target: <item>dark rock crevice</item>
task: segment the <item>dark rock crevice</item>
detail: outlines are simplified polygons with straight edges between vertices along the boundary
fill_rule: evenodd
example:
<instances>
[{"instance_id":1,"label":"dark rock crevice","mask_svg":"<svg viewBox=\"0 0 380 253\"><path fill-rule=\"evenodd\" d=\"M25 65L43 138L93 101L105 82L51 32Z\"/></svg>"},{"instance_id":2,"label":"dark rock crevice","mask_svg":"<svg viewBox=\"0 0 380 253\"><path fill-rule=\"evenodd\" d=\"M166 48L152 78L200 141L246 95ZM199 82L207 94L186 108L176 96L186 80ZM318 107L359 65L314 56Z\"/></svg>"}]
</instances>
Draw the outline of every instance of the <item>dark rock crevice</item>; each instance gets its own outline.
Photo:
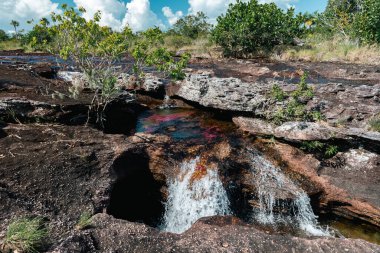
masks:
<instances>
[{"instance_id":1,"label":"dark rock crevice","mask_svg":"<svg viewBox=\"0 0 380 253\"><path fill-rule=\"evenodd\" d=\"M117 178L112 189L110 199L110 203L107 209L107 213L110 214L116 218L136 222L141 222L151 226L157 226L160 222L164 212L163 198L160 190L162 186L154 178L152 173L149 168L149 157L145 152L137 153L128 153L123 154L114 161L113 170Z\"/></svg>"}]
</instances>

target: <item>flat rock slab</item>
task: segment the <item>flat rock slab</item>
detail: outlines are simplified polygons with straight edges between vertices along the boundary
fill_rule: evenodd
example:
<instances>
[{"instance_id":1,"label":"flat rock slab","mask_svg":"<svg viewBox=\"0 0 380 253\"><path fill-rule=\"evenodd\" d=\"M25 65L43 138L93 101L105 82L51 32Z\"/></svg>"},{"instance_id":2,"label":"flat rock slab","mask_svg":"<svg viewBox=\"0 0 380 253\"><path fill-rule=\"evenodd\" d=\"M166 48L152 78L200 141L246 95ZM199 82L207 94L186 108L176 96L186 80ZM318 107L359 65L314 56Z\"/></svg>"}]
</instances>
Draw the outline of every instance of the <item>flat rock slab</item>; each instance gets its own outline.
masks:
<instances>
[{"instance_id":1,"label":"flat rock slab","mask_svg":"<svg viewBox=\"0 0 380 253\"><path fill-rule=\"evenodd\" d=\"M221 252L276 252L281 253L296 252L320 252L333 253L350 252L371 253L380 251L380 246L360 240L331 238L327 237L319 238L303 238L273 234L268 234L250 226L241 225L233 219L227 218L205 218L200 220L192 226L189 230L182 234L163 233L155 229L142 224L134 223L115 219L105 214L97 214L93 219L93 228L86 231L75 233L62 242L57 248L50 253L79 252L179 252L208 252L212 253Z\"/></svg>"},{"instance_id":2,"label":"flat rock slab","mask_svg":"<svg viewBox=\"0 0 380 253\"><path fill-rule=\"evenodd\" d=\"M266 136L272 136L292 141L319 141L342 140L360 140L366 142L372 143L376 145L380 145L380 133L378 132L366 131L365 129L355 128L341 128L329 126L330 125L314 122L287 122L279 126L276 126L271 123L261 119L242 117L233 117L233 122L240 127L240 129L253 135Z\"/></svg>"},{"instance_id":3,"label":"flat rock slab","mask_svg":"<svg viewBox=\"0 0 380 253\"><path fill-rule=\"evenodd\" d=\"M203 106L218 109L239 112L255 112L258 108L262 107L267 100L265 95L271 85L259 84L254 85L250 83L243 82L239 79L235 78L216 78L212 77L207 73L202 74L189 74L186 78L180 85L179 90L174 94L189 101L198 103Z\"/></svg>"}]
</instances>

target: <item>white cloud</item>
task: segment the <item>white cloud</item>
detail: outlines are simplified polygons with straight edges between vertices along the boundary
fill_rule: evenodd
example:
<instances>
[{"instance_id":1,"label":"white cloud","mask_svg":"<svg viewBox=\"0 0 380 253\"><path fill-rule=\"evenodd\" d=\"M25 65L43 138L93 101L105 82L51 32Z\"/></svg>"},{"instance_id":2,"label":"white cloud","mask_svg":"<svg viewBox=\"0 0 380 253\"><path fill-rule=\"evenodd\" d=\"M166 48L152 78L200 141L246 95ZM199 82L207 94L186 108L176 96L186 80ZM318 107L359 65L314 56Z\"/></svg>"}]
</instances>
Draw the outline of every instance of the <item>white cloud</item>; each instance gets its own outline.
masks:
<instances>
[{"instance_id":1,"label":"white cloud","mask_svg":"<svg viewBox=\"0 0 380 253\"><path fill-rule=\"evenodd\" d=\"M201 11L205 13L208 17L210 23L214 24L216 23L216 19L219 15L224 14L227 10L230 4L233 3L233 4L237 2L236 0L188 0L188 2L190 6L189 10L189 14L194 14ZM299 0L259 0L260 3L265 3L274 2L280 7L285 9L291 7L291 3L297 2ZM246 2L249 0L242 0L242 2Z\"/></svg>"},{"instance_id":2,"label":"white cloud","mask_svg":"<svg viewBox=\"0 0 380 253\"><path fill-rule=\"evenodd\" d=\"M116 0L73 0L77 7L82 7L86 9L86 13L82 16L90 20L97 11L101 11L102 15L101 19L100 24L104 26L108 26L116 30L120 29L122 25L122 21L121 21L124 16L126 12L126 5L122 1Z\"/></svg>"},{"instance_id":3,"label":"white cloud","mask_svg":"<svg viewBox=\"0 0 380 253\"><path fill-rule=\"evenodd\" d=\"M162 8L162 11L165 17L167 18L170 25L174 25L183 15L183 13L182 11L178 11L174 13L173 12L170 7L166 7L168 6Z\"/></svg>"},{"instance_id":4,"label":"white cloud","mask_svg":"<svg viewBox=\"0 0 380 253\"><path fill-rule=\"evenodd\" d=\"M127 25L134 31L142 31L150 27L157 26L161 28L165 28L162 22L157 16L150 8L150 0L133 0L127 4L127 11L122 23L124 26Z\"/></svg>"},{"instance_id":5,"label":"white cloud","mask_svg":"<svg viewBox=\"0 0 380 253\"><path fill-rule=\"evenodd\" d=\"M61 12L58 8L58 4L54 3L50 0L1 0L0 5L0 28L7 30L12 30L12 27L9 23L13 20L17 20L20 24L19 29L27 29L31 26L26 24L27 21L33 19L36 21L44 17L48 17L51 12Z\"/></svg>"}]
</instances>

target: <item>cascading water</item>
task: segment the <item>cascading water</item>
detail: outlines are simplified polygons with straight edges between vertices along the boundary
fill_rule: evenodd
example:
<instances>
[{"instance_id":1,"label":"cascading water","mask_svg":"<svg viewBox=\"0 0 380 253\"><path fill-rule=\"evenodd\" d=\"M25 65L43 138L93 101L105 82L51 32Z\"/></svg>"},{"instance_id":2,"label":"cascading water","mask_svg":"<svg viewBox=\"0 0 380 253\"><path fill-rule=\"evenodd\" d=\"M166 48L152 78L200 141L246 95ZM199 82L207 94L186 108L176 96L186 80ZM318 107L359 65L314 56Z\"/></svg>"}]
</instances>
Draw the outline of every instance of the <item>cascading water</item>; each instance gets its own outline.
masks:
<instances>
[{"instance_id":1,"label":"cascading water","mask_svg":"<svg viewBox=\"0 0 380 253\"><path fill-rule=\"evenodd\" d=\"M251 156L253 173L256 173L255 177L258 193L259 205L255 218L259 223L266 224L273 224L282 223L295 224L302 230L312 235L319 236L328 236L329 232L318 225L317 216L314 214L310 204L310 200L306 193L302 189L297 186L276 167L260 155L254 152L251 152ZM279 200L291 195L293 199L289 205ZM280 212L275 212L276 209L281 210L289 209L291 213L287 215Z\"/></svg>"},{"instance_id":2,"label":"cascading water","mask_svg":"<svg viewBox=\"0 0 380 253\"><path fill-rule=\"evenodd\" d=\"M202 165L199 157L198 157L187 162L183 162L180 167L180 172L177 178L169 183L168 190L169 193L165 211L164 220L162 228L165 231L176 233L181 233L190 228L192 224L196 222L199 218L204 217L218 215L227 215L231 213L229 206L229 201L225 190L219 178L216 170L206 168Z\"/></svg>"}]
</instances>

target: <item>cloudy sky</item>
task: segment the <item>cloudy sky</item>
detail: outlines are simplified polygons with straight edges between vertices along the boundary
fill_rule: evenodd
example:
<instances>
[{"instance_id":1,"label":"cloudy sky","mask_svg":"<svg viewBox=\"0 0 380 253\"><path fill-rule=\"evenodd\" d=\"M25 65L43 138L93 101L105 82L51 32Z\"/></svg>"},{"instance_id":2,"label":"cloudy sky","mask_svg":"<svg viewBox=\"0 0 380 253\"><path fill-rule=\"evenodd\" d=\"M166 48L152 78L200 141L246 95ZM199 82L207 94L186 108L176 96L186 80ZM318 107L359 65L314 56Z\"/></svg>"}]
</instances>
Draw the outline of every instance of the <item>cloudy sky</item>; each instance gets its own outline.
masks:
<instances>
[{"instance_id":1,"label":"cloudy sky","mask_svg":"<svg viewBox=\"0 0 380 253\"><path fill-rule=\"evenodd\" d=\"M164 29L168 28L178 20L182 16L200 11L204 11L210 19L211 23L215 22L216 17L225 12L230 3L236 2L236 0L0 0L0 29L11 32L12 28L9 24L12 19L19 21L22 28L27 30L31 28L25 22L31 19L37 20L43 17L47 17L52 12L59 12L61 4L65 3L71 6L78 7L83 7L87 10L86 17L90 17L99 9L102 13L102 17L101 24L109 26L117 30L128 24L135 31L143 30L152 26L158 26ZM296 11L305 12L323 11L328 0L258 0L261 2L274 2L282 8L295 7Z\"/></svg>"}]
</instances>

